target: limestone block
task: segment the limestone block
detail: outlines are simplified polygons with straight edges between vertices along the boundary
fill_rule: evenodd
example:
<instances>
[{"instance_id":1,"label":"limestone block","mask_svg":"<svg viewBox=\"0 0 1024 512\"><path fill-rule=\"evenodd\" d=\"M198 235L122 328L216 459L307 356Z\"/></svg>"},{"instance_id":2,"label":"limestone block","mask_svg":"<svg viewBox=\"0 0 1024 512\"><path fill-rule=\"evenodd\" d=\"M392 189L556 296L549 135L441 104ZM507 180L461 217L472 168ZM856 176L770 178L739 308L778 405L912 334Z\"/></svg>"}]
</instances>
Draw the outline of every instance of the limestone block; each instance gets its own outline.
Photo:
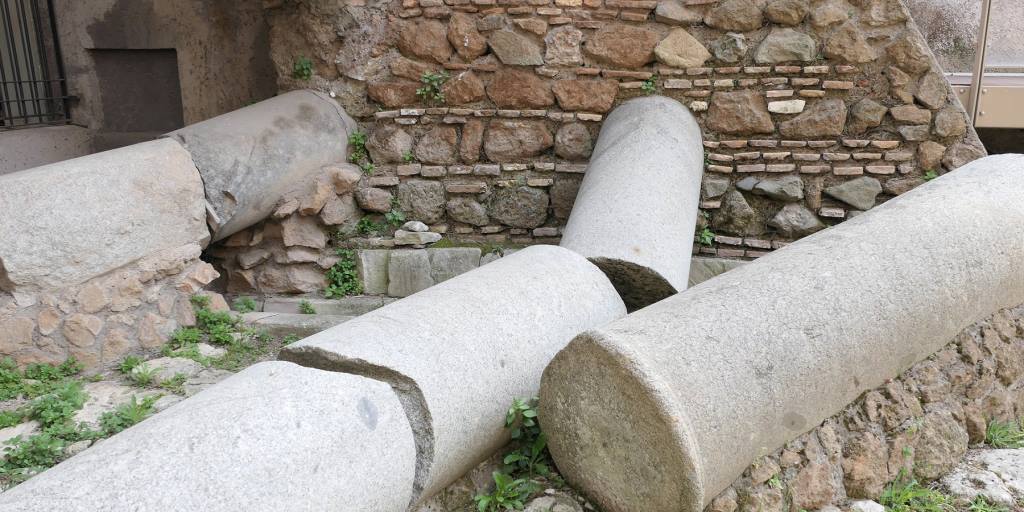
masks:
<instances>
[{"instance_id":1,"label":"limestone block","mask_svg":"<svg viewBox=\"0 0 1024 512\"><path fill-rule=\"evenodd\" d=\"M472 270L480 265L481 249L464 247L462 248L448 248L428 249L432 278L435 283L439 283Z\"/></svg>"},{"instance_id":2,"label":"limestone block","mask_svg":"<svg viewBox=\"0 0 1024 512\"><path fill-rule=\"evenodd\" d=\"M178 141L187 149L202 176L209 208L208 213L214 240L220 240L256 223L272 213L279 199L299 184L304 184L313 179L325 165L347 160L347 134L357 126L334 100L319 92L301 90L289 92L170 133L168 137Z\"/></svg>"},{"instance_id":3,"label":"limestone block","mask_svg":"<svg viewBox=\"0 0 1024 512\"><path fill-rule=\"evenodd\" d=\"M430 261L427 251L423 248L413 250L395 250L391 252L388 262L388 289L387 294L394 297L406 297L433 286L434 282L431 276Z\"/></svg>"},{"instance_id":4,"label":"limestone block","mask_svg":"<svg viewBox=\"0 0 1024 512\"><path fill-rule=\"evenodd\" d=\"M865 391L877 387L946 345L959 331L1000 309L1024 303L1024 205L1024 156L1002 155L973 162L857 216L620 320L576 337L552 362L543 376L539 411L554 459L565 478L607 512L701 510L760 456L774 451L843 409Z\"/></svg>"},{"instance_id":5,"label":"limestone block","mask_svg":"<svg viewBox=\"0 0 1024 512\"><path fill-rule=\"evenodd\" d=\"M362 377L300 367L286 362L265 362L250 367L0 495L0 509L27 512L57 510L69 512L107 510L299 511L344 510L402 511L408 506L415 468L415 446L412 431L395 394L386 384Z\"/></svg>"},{"instance_id":6,"label":"limestone block","mask_svg":"<svg viewBox=\"0 0 1024 512\"><path fill-rule=\"evenodd\" d=\"M203 183L187 152L176 141L157 140L5 175L0 180L0 290L29 292L75 285L156 252L173 249L198 242L204 246L210 237L205 222Z\"/></svg>"},{"instance_id":7,"label":"limestone block","mask_svg":"<svg viewBox=\"0 0 1024 512\"><path fill-rule=\"evenodd\" d=\"M383 295L387 293L388 281L388 268L389 250L361 250L356 253L356 259L358 276L363 286L363 293L370 295Z\"/></svg>"},{"instance_id":8,"label":"limestone block","mask_svg":"<svg viewBox=\"0 0 1024 512\"><path fill-rule=\"evenodd\" d=\"M654 96L631 100L617 107L605 120L562 238L561 245L586 257L596 264L607 274L630 308L638 308L655 302L686 288L703 170L703 154L700 128L689 111L679 103L668 98Z\"/></svg>"},{"instance_id":9,"label":"limestone block","mask_svg":"<svg viewBox=\"0 0 1024 512\"><path fill-rule=\"evenodd\" d=\"M508 432L503 427L503 418L513 398L535 396L541 372L553 355L577 333L619 317L626 311L612 286L599 270L576 253L554 246L532 246L289 346L280 357L313 367L371 376L389 382L400 394L416 435L420 458L417 466L416 493L420 499L429 498L508 443ZM399 253L416 251L393 251L392 262Z\"/></svg>"}]
</instances>

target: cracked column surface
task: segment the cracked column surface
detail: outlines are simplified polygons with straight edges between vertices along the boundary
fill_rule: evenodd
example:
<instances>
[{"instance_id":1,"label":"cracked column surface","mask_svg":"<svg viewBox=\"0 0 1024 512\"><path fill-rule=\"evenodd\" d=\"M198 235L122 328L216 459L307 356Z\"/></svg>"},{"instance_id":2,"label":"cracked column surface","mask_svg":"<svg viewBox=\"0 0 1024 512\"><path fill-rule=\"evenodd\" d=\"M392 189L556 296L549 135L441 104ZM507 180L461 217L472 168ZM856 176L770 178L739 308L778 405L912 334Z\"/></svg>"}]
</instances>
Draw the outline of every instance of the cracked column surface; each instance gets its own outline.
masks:
<instances>
[{"instance_id":1,"label":"cracked column surface","mask_svg":"<svg viewBox=\"0 0 1024 512\"><path fill-rule=\"evenodd\" d=\"M631 311L638 309L686 289L700 194L704 157L701 130L693 116L683 105L669 98L654 96L630 100L617 107L605 120L561 240L561 246L587 257L607 274Z\"/></svg>"},{"instance_id":2,"label":"cracked column surface","mask_svg":"<svg viewBox=\"0 0 1024 512\"><path fill-rule=\"evenodd\" d=\"M210 237L205 221L203 183L188 153L174 140L156 140L0 176L0 291L31 292L72 286L157 252L195 243L205 246Z\"/></svg>"},{"instance_id":3,"label":"cracked column surface","mask_svg":"<svg viewBox=\"0 0 1024 512\"><path fill-rule=\"evenodd\" d=\"M405 414L395 394L386 384L363 377L300 367L291 363L276 361L257 364L100 443L0 495L0 510L27 512L163 511L252 512L350 510L382 512L402 512L410 500L415 468L415 442Z\"/></svg>"},{"instance_id":4,"label":"cracked column surface","mask_svg":"<svg viewBox=\"0 0 1024 512\"><path fill-rule=\"evenodd\" d=\"M326 165L346 161L348 134L357 126L335 100L322 93L309 90L300 90L286 93L205 121L191 125L165 135L180 142L190 153L203 179L208 203L208 218L214 241L225 238L268 217L279 199L297 185L309 181Z\"/></svg>"},{"instance_id":5,"label":"cracked column surface","mask_svg":"<svg viewBox=\"0 0 1024 512\"><path fill-rule=\"evenodd\" d=\"M414 501L428 498L493 454L510 440L503 420L513 398L536 396L542 371L554 355L576 334L625 315L625 307L607 278L594 265L573 252L554 246L532 246L310 337L281 351L281 358L307 366L365 376L391 384L399 396L416 436L418 456Z\"/></svg>"},{"instance_id":6,"label":"cracked column surface","mask_svg":"<svg viewBox=\"0 0 1024 512\"><path fill-rule=\"evenodd\" d=\"M1006 155L976 161L858 216L596 330L581 334L559 353L544 373L540 398L540 417L555 461L565 477L608 512L698 512L758 457L769 453L835 414L865 391L878 386L948 344L960 330L1000 309L1024 303L1024 156Z\"/></svg>"}]
</instances>

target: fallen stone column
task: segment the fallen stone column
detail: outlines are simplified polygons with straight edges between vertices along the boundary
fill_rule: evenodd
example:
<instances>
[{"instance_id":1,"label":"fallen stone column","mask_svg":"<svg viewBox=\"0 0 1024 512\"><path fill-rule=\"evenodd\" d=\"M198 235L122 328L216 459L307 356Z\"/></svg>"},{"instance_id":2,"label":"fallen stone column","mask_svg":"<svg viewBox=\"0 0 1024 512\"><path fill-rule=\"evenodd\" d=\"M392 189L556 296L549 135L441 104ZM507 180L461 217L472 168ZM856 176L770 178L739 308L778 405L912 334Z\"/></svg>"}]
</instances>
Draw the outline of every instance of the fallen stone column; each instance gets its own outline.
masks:
<instances>
[{"instance_id":1,"label":"fallen stone column","mask_svg":"<svg viewBox=\"0 0 1024 512\"><path fill-rule=\"evenodd\" d=\"M551 359L575 334L625 315L625 307L606 277L593 265L573 252L553 246L533 246L312 336L283 350L280 358L313 367L361 375L387 382L398 392L416 437L418 456L414 499L430 497L510 441L502 420L513 398L536 396L542 371Z\"/></svg>"},{"instance_id":2,"label":"fallen stone column","mask_svg":"<svg viewBox=\"0 0 1024 512\"><path fill-rule=\"evenodd\" d=\"M348 135L357 125L332 98L316 91L302 90L287 93L175 131L167 135L179 141L190 153L202 176L209 205L209 220L214 240L220 240L262 220L271 214L278 200L297 185L308 182L326 165L347 160Z\"/></svg>"},{"instance_id":3,"label":"fallen stone column","mask_svg":"<svg viewBox=\"0 0 1024 512\"><path fill-rule=\"evenodd\" d=\"M304 368L283 361L257 364L52 468L0 496L0 510L90 512L104 510L190 510L214 512L246 510L256 512L346 510L400 512L408 505L415 469L415 443L397 396L386 384L356 376Z\"/></svg>"},{"instance_id":4,"label":"fallen stone column","mask_svg":"<svg viewBox=\"0 0 1024 512\"><path fill-rule=\"evenodd\" d=\"M669 98L654 96L630 100L617 107L605 120L562 238L561 245L588 258L606 273L631 311L656 302L686 288L702 179L704 155L700 128L692 115L683 105Z\"/></svg>"},{"instance_id":5,"label":"fallen stone column","mask_svg":"<svg viewBox=\"0 0 1024 512\"><path fill-rule=\"evenodd\" d=\"M811 429L868 390L880 385L946 345L960 330L998 310L1024 301L1024 157L1007 155L977 161L835 227L830 228L599 329L579 335L553 361L542 378L540 419L557 465L566 477L608 512L700 511L753 461Z\"/></svg>"},{"instance_id":6,"label":"fallen stone column","mask_svg":"<svg viewBox=\"0 0 1024 512\"><path fill-rule=\"evenodd\" d=\"M157 140L0 176L0 289L13 292L31 292L74 285L157 252L198 242L204 246L209 239L202 180L187 152L174 140Z\"/></svg>"}]
</instances>

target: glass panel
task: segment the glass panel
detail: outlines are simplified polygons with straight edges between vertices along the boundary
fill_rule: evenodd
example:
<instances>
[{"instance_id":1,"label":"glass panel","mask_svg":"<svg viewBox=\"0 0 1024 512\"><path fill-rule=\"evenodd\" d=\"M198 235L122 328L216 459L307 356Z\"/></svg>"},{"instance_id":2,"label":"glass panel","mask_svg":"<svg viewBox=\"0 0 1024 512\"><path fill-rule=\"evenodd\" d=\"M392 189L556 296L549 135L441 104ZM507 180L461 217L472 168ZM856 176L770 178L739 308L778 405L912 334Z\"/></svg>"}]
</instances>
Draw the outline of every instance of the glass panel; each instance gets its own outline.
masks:
<instances>
[{"instance_id":1,"label":"glass panel","mask_svg":"<svg viewBox=\"0 0 1024 512\"><path fill-rule=\"evenodd\" d=\"M1018 0L992 0L989 32L986 59L986 65L988 70L1011 72L1024 72L1024 33L1020 24L1024 21L1024 1Z\"/></svg>"},{"instance_id":2,"label":"glass panel","mask_svg":"<svg viewBox=\"0 0 1024 512\"><path fill-rule=\"evenodd\" d=\"M906 0L907 7L922 33L935 54L945 72L970 73L973 67L980 12L981 0ZM1021 2L1021 0L998 0L1010 4ZM993 8L993 17L997 16Z\"/></svg>"}]
</instances>

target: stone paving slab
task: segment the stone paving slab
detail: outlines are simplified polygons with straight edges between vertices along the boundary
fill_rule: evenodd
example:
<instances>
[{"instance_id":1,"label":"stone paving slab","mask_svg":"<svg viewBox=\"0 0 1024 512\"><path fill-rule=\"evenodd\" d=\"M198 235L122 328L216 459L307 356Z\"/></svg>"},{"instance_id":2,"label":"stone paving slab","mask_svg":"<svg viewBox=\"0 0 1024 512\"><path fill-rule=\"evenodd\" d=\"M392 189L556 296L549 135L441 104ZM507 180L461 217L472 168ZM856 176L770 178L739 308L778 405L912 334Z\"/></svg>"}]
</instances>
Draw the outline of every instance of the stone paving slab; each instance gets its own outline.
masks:
<instances>
[{"instance_id":1,"label":"stone paving slab","mask_svg":"<svg viewBox=\"0 0 1024 512\"><path fill-rule=\"evenodd\" d=\"M266 331L269 335L280 338L291 335L304 338L351 320L353 316L317 314L312 315L285 313L249 313L242 316L244 323L261 331Z\"/></svg>"}]
</instances>

